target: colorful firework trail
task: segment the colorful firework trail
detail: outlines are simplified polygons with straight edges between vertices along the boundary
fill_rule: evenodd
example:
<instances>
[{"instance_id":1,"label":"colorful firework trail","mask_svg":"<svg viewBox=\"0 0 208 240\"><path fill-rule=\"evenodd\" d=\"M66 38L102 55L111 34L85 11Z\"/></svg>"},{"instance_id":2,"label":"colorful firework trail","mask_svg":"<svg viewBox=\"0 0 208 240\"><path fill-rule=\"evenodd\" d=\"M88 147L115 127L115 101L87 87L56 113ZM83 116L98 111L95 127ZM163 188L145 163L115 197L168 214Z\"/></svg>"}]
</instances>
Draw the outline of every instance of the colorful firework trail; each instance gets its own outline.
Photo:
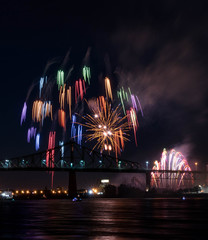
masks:
<instances>
[{"instance_id":1,"label":"colorful firework trail","mask_svg":"<svg viewBox=\"0 0 208 240\"><path fill-rule=\"evenodd\" d=\"M90 68L86 66L84 66L83 69L83 77L86 83L87 80L88 82L89 86L90 84L90 79L91 77Z\"/></svg>"},{"instance_id":2,"label":"colorful firework trail","mask_svg":"<svg viewBox=\"0 0 208 240\"><path fill-rule=\"evenodd\" d=\"M27 120L26 119L27 105L25 101L24 104L22 111L21 117L21 121L20 122L22 126L23 121Z\"/></svg>"},{"instance_id":3,"label":"colorful firework trail","mask_svg":"<svg viewBox=\"0 0 208 240\"><path fill-rule=\"evenodd\" d=\"M51 153L51 149L56 146L56 141L63 143L68 140L71 139L81 145L83 136L86 138L86 142L91 141L94 143L93 149L99 149L100 152L106 151L109 153L115 153L116 157L124 150L124 142L130 139L129 131L133 128L136 146L137 142L136 133L138 129L138 121L137 114L139 111L143 114L139 100L136 95L131 94L130 87L126 92L123 87L118 92L118 98L121 102L122 108L116 102L111 86L111 81L107 76L103 79L105 86L104 92L106 96L99 96L95 102L95 107L93 108L87 104L95 97L87 95L87 90L92 86L91 81L91 71L89 66L84 65L78 76L73 75L74 66L66 67L68 54L60 68L55 73L51 73L50 68L56 63L48 64L44 73L39 81L31 86L28 92L22 111L20 123L26 125L26 118L31 120L27 133L27 141L32 143L33 138L35 141L35 148L37 152L40 148L42 139L41 134L43 127L47 126L51 123L51 128L48 137L48 154ZM53 168L53 160L48 156L46 165ZM55 136L59 136L56 131L60 132L62 129L62 135L61 139L56 139ZM33 100L29 99L36 95L38 97ZM123 108L124 115L122 116L121 110ZM35 94L36 86L39 87ZM50 75L46 74L50 69ZM90 110L92 112L83 115Z\"/></svg>"},{"instance_id":4,"label":"colorful firework trail","mask_svg":"<svg viewBox=\"0 0 208 240\"><path fill-rule=\"evenodd\" d=\"M178 189L185 186L187 187L192 185L193 183L193 178L189 171L191 171L191 169L187 161L184 157L181 152L177 152L173 149L168 153L164 147L161 158L160 162L156 161L154 163L153 170L164 170L183 171L187 171L187 172L187 173L182 173L178 172L174 173L168 173L152 172L152 176L151 181L152 186L157 188L161 188Z\"/></svg>"},{"instance_id":5,"label":"colorful firework trail","mask_svg":"<svg viewBox=\"0 0 208 240\"><path fill-rule=\"evenodd\" d=\"M49 134L48 145L48 149L46 155L46 166L50 168L54 168L54 156L55 140L56 132L50 132ZM50 172L51 174L51 186L53 189L53 183L54 171Z\"/></svg>"}]
</instances>

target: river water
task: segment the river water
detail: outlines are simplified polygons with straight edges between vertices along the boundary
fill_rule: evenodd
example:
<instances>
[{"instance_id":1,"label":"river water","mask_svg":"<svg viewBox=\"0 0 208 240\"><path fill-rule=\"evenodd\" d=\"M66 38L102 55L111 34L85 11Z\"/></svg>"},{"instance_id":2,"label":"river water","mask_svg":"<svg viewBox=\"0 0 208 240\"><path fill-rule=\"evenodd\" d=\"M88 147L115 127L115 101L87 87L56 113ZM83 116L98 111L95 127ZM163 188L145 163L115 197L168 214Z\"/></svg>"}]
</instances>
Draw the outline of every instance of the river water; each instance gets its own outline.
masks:
<instances>
[{"instance_id":1,"label":"river water","mask_svg":"<svg viewBox=\"0 0 208 240\"><path fill-rule=\"evenodd\" d=\"M208 200L204 199L134 199L85 199L80 202L73 202L69 200L29 200L25 201L21 200L0 203L0 239L44 239L42 240L67 239L121 240L134 239L207 239L208 237L203 235L208 231Z\"/></svg>"}]
</instances>

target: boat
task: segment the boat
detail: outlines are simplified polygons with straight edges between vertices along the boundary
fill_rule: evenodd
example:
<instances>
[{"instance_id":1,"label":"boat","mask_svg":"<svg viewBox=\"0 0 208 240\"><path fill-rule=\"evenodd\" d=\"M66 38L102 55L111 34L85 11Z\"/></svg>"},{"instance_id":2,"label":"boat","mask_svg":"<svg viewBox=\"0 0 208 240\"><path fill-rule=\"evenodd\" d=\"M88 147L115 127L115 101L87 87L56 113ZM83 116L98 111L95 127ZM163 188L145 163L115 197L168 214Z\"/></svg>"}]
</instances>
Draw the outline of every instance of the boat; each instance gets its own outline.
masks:
<instances>
[{"instance_id":1,"label":"boat","mask_svg":"<svg viewBox=\"0 0 208 240\"><path fill-rule=\"evenodd\" d=\"M13 195L12 191L1 191L0 196L0 200L12 200L13 199Z\"/></svg>"},{"instance_id":2,"label":"boat","mask_svg":"<svg viewBox=\"0 0 208 240\"><path fill-rule=\"evenodd\" d=\"M74 197L72 200L73 202L82 201L82 199L78 196L79 197Z\"/></svg>"}]
</instances>

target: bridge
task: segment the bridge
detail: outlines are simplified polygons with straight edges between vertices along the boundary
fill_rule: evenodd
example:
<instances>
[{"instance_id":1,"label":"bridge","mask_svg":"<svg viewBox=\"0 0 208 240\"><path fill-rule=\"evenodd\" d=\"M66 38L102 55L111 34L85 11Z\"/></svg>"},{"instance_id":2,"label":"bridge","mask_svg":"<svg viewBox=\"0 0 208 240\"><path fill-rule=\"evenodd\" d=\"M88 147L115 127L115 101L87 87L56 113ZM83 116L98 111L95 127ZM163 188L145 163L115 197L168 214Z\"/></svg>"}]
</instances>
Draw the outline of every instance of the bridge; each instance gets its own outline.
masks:
<instances>
[{"instance_id":1,"label":"bridge","mask_svg":"<svg viewBox=\"0 0 208 240\"><path fill-rule=\"evenodd\" d=\"M142 173L146 175L146 188L150 190L151 177L151 173L155 172L163 174L163 179L164 177L163 173L167 173L169 177L172 174L181 174L188 173L194 176L197 174L206 174L206 172L196 171L188 171L160 170L156 170L148 169L144 167L138 162L121 159L110 155L101 153L91 149L85 146L82 146L73 141L69 142L61 145L54 148L32 154L19 157L16 157L9 159L0 160L0 171L45 171L49 172L60 171L65 171L69 172L69 192L71 196L75 196L77 191L76 182L76 172L102 172L125 173Z\"/></svg>"}]
</instances>

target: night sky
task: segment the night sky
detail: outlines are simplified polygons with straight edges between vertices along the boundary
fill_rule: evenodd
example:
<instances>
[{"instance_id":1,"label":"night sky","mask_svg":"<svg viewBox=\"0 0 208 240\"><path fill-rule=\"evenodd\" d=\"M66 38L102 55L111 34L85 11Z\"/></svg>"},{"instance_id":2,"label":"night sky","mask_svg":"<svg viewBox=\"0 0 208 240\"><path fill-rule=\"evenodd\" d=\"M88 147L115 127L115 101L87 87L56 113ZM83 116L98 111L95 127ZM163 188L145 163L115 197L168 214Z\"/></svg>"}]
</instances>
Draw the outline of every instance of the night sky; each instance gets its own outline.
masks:
<instances>
[{"instance_id":1,"label":"night sky","mask_svg":"<svg viewBox=\"0 0 208 240\"><path fill-rule=\"evenodd\" d=\"M151 164L157 159L159 160L164 147L168 149L174 148L182 152L192 166L196 160L202 168L208 162L207 157L208 111L208 13L208 9L204 1L132 1L116 4L103 1L93 5L86 1L82 2L58 1L20 1L1 1L0 9L1 49L1 96L0 107L1 111L0 126L0 159L18 156L35 152L34 145L26 142L27 129L20 126L21 111L28 91L32 83L38 81L43 73L47 63L53 59L60 63L69 52L69 59L77 69L82 65L87 53L90 53L88 59L94 82L92 93L97 92L104 94L104 88L96 89L96 80L99 84L101 77L109 76L112 81L113 93L116 97L116 92L121 86L130 87L139 98L143 107L144 117L137 115L140 126L137 133L138 147L136 147L132 137L132 141L126 144L122 158L139 161L143 164L148 160ZM0 173L0 188L21 186L25 187L50 185L50 176L45 173ZM79 187L91 185L103 177L110 176L112 183L117 183L120 176L101 174L81 174L78 178ZM55 174L54 186L67 185L67 174ZM47 140L43 145L47 146Z\"/></svg>"}]
</instances>

